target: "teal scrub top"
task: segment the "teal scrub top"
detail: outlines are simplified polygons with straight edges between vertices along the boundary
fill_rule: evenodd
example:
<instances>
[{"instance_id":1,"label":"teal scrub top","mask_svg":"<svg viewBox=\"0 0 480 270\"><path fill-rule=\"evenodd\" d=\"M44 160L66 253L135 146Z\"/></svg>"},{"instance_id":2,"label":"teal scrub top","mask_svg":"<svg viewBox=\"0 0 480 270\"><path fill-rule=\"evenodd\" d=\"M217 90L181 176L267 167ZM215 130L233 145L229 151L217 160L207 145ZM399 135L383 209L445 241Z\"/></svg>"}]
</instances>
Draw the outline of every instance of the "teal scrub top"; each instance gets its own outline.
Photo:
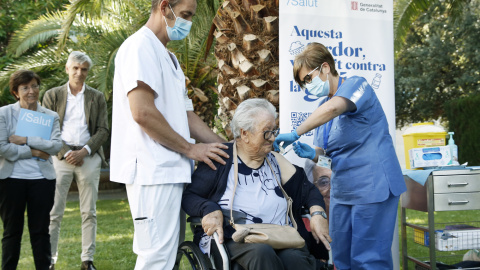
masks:
<instances>
[{"instance_id":1,"label":"teal scrub top","mask_svg":"<svg viewBox=\"0 0 480 270\"><path fill-rule=\"evenodd\" d=\"M386 117L381 105L373 89L363 77L354 76L344 81L338 89L334 96L343 97L353 102L356 106L356 110L344 113L333 119L327 142L327 154L332 160L331 198L342 204L365 204L385 201L391 193L396 196L406 191L406 187L401 169L395 151L392 139L390 135ZM324 148L324 131L326 124L315 129L314 145ZM329 99L326 98L320 102L319 107Z\"/></svg>"}]
</instances>

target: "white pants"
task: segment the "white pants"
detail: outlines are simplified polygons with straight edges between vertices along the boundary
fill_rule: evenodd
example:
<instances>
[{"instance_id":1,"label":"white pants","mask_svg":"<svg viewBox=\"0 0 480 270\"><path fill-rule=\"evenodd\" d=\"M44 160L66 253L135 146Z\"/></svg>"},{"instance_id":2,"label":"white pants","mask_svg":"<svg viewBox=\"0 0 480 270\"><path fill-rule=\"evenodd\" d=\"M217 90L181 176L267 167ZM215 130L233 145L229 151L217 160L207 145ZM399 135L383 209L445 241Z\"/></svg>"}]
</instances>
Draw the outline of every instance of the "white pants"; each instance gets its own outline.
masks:
<instances>
[{"instance_id":1,"label":"white pants","mask_svg":"<svg viewBox=\"0 0 480 270\"><path fill-rule=\"evenodd\" d=\"M137 255L135 270L146 269L173 269L175 261L179 239L180 223L180 214L181 202L184 184L140 185L132 184L126 186L127 194L134 223L134 230L133 250Z\"/></svg>"},{"instance_id":2,"label":"white pants","mask_svg":"<svg viewBox=\"0 0 480 270\"><path fill-rule=\"evenodd\" d=\"M61 223L64 214L68 192L74 177L78 186L79 194L80 209L82 220L82 246L81 261L93 261L95 250L96 242L95 242L97 225L96 208L96 203L98 196L98 192L101 164L101 158L96 152L93 156L85 156L83 166L75 166L68 163L64 160L60 160L55 156L53 156L53 163L56 174L56 185L54 205L50 213L50 224L49 228L52 257L52 263L56 263L58 256L58 245Z\"/></svg>"}]
</instances>

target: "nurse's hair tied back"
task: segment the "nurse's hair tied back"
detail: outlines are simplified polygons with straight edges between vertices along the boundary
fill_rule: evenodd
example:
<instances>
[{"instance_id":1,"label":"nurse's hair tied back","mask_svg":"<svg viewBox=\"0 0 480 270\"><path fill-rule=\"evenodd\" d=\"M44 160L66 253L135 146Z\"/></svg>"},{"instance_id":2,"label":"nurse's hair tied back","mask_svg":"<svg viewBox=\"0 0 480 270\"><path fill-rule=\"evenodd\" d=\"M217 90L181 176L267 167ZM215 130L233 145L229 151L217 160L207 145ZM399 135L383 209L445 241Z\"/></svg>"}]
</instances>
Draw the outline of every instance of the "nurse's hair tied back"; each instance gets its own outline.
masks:
<instances>
[{"instance_id":1,"label":"nurse's hair tied back","mask_svg":"<svg viewBox=\"0 0 480 270\"><path fill-rule=\"evenodd\" d=\"M295 57L293 69L293 73L295 81L301 86L303 78L299 78L300 71L304 66L310 70L314 69L321 66L325 61L330 67L330 73L334 76L338 76L338 73L335 67L335 61L333 57L326 47L322 43L313 42L308 44L302 52Z\"/></svg>"}]
</instances>

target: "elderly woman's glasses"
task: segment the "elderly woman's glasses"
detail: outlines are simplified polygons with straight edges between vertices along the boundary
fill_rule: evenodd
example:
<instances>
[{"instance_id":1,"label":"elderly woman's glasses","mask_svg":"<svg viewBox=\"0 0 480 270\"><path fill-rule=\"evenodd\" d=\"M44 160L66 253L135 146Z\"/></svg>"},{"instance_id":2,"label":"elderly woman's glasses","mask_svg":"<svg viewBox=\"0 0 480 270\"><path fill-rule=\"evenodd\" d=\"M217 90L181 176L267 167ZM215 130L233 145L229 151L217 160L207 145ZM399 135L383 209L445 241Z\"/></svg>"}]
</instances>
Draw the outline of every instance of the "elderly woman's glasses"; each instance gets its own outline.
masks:
<instances>
[{"instance_id":1,"label":"elderly woman's glasses","mask_svg":"<svg viewBox=\"0 0 480 270\"><path fill-rule=\"evenodd\" d=\"M279 133L280 129L278 128L279 129L271 130L273 131L268 130L263 133L264 137L265 140L269 140L272 136L276 137Z\"/></svg>"},{"instance_id":2,"label":"elderly woman's glasses","mask_svg":"<svg viewBox=\"0 0 480 270\"><path fill-rule=\"evenodd\" d=\"M318 66L306 75L305 76L303 79L303 81L301 81L302 85L305 86L307 84L312 82L312 78L311 74L321 66Z\"/></svg>"},{"instance_id":3,"label":"elderly woman's glasses","mask_svg":"<svg viewBox=\"0 0 480 270\"><path fill-rule=\"evenodd\" d=\"M330 186L330 178L327 176L322 176L320 177L315 181L315 185L318 187L323 188L327 188L325 187Z\"/></svg>"},{"instance_id":4,"label":"elderly woman's glasses","mask_svg":"<svg viewBox=\"0 0 480 270\"><path fill-rule=\"evenodd\" d=\"M20 87L19 89L23 91L28 91L30 89L34 90L38 90L40 86L38 85L31 85L33 86L28 86Z\"/></svg>"}]
</instances>

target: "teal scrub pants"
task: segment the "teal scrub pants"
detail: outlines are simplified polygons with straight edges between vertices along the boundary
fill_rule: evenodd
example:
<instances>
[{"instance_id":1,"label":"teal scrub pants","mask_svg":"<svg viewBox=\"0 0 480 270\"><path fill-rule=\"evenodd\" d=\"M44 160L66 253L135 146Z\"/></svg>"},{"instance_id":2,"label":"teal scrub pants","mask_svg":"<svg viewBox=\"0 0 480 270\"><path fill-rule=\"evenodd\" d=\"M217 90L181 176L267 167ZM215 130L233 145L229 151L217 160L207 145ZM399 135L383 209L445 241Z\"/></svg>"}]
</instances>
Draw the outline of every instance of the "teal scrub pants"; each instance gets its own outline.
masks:
<instances>
[{"instance_id":1,"label":"teal scrub pants","mask_svg":"<svg viewBox=\"0 0 480 270\"><path fill-rule=\"evenodd\" d=\"M395 196L391 194L389 198L383 202L366 204L353 205L339 204L332 197L330 208L330 230L333 262L338 270L362 269L367 270L389 270L393 269L391 249L398 207L399 196Z\"/></svg>"}]
</instances>

